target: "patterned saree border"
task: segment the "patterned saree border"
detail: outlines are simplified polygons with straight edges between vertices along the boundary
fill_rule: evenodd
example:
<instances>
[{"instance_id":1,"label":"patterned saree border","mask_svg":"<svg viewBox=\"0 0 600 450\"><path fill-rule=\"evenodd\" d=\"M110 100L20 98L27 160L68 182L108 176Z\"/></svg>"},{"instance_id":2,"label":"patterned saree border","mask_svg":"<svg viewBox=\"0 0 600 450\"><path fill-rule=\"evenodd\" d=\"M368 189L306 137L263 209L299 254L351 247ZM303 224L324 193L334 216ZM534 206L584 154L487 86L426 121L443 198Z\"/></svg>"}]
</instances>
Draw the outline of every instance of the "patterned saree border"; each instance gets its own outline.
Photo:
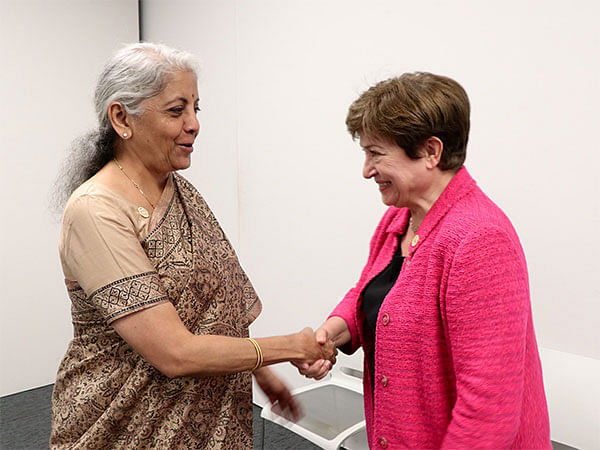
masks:
<instances>
[{"instance_id":1,"label":"patterned saree border","mask_svg":"<svg viewBox=\"0 0 600 450\"><path fill-rule=\"evenodd\" d=\"M107 315L106 322L109 324L118 318L127 314L133 311L139 311L147 308L157 303L161 303L169 301L166 295L165 296L150 300L146 302L137 304L123 309L108 316Z\"/></svg>"},{"instance_id":2,"label":"patterned saree border","mask_svg":"<svg viewBox=\"0 0 600 450\"><path fill-rule=\"evenodd\" d=\"M138 274L129 276L112 282L98 289L91 294L89 298L92 298L105 290L114 286L118 284L136 279L154 274L158 275L157 271L149 271Z\"/></svg>"},{"instance_id":3,"label":"patterned saree border","mask_svg":"<svg viewBox=\"0 0 600 450\"><path fill-rule=\"evenodd\" d=\"M91 303L96 305L100 310L104 311L104 317L107 323L109 323L118 317L136 310L144 309L151 305L168 300L168 298L163 291L157 271L149 271L116 280L100 288L92 293L89 297ZM143 279L148 277L148 281Z\"/></svg>"}]
</instances>

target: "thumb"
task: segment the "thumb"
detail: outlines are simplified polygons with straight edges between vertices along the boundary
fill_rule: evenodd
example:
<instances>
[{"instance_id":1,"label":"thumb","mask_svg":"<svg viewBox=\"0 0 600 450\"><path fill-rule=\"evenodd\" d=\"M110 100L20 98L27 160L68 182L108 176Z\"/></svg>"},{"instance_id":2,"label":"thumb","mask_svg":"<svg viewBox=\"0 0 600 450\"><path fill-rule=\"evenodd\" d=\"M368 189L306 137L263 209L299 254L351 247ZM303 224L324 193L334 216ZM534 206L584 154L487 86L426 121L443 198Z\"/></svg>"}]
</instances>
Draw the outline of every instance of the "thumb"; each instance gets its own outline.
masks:
<instances>
[{"instance_id":1,"label":"thumb","mask_svg":"<svg viewBox=\"0 0 600 450\"><path fill-rule=\"evenodd\" d=\"M326 330L322 327L316 331L315 336L318 343L322 345L326 343L328 339L328 334Z\"/></svg>"}]
</instances>

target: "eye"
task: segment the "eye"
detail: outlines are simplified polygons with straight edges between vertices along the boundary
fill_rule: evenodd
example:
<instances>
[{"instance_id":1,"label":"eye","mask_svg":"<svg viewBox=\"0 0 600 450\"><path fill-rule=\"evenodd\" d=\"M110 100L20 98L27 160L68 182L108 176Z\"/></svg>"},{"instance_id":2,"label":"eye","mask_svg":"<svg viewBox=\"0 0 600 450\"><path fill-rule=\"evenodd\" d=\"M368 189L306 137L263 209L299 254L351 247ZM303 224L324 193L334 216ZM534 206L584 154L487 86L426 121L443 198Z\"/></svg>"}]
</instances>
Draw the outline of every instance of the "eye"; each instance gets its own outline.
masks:
<instances>
[{"instance_id":1,"label":"eye","mask_svg":"<svg viewBox=\"0 0 600 450\"><path fill-rule=\"evenodd\" d=\"M197 104L194 108L194 110L196 114L200 112L201 110L199 106Z\"/></svg>"},{"instance_id":2,"label":"eye","mask_svg":"<svg viewBox=\"0 0 600 450\"><path fill-rule=\"evenodd\" d=\"M170 108L169 111L174 114L177 115L183 114L184 108L183 106L175 106L177 107Z\"/></svg>"}]
</instances>

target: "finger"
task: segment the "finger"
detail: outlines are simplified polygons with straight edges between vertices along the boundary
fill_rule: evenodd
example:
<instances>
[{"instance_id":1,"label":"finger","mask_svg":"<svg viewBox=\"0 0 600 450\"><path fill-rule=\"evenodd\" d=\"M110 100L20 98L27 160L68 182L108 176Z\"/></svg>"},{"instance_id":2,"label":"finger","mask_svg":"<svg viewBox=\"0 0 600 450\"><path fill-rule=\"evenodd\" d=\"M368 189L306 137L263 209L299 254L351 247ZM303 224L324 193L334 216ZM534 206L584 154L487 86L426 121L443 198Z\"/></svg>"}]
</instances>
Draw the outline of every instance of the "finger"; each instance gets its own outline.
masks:
<instances>
[{"instance_id":1,"label":"finger","mask_svg":"<svg viewBox=\"0 0 600 450\"><path fill-rule=\"evenodd\" d=\"M296 421L300 419L300 413L298 405L296 401L287 387L282 386L282 390L278 393L279 402L280 406L285 413L286 419Z\"/></svg>"},{"instance_id":2,"label":"finger","mask_svg":"<svg viewBox=\"0 0 600 450\"><path fill-rule=\"evenodd\" d=\"M286 410L289 406L289 401L291 396L287 395L284 394L286 393L281 393L276 397L278 398L278 402L282 410Z\"/></svg>"},{"instance_id":3,"label":"finger","mask_svg":"<svg viewBox=\"0 0 600 450\"><path fill-rule=\"evenodd\" d=\"M315 377L314 376L315 380L320 380L324 378L328 373L328 372L329 371L325 370L321 372L316 376Z\"/></svg>"},{"instance_id":4,"label":"finger","mask_svg":"<svg viewBox=\"0 0 600 450\"><path fill-rule=\"evenodd\" d=\"M302 371L306 371L306 370L310 369L310 365L308 363L304 362L302 363L294 363L294 364L298 369Z\"/></svg>"},{"instance_id":5,"label":"finger","mask_svg":"<svg viewBox=\"0 0 600 450\"><path fill-rule=\"evenodd\" d=\"M321 373L321 371L322 365L317 362L309 369L305 371L304 371L303 375L307 376L305 377L313 378L317 375Z\"/></svg>"},{"instance_id":6,"label":"finger","mask_svg":"<svg viewBox=\"0 0 600 450\"><path fill-rule=\"evenodd\" d=\"M301 419L302 413L298 403L294 397L290 397L288 404L290 411L295 422L296 422Z\"/></svg>"},{"instance_id":7,"label":"finger","mask_svg":"<svg viewBox=\"0 0 600 450\"><path fill-rule=\"evenodd\" d=\"M315 380L319 380L323 378L328 374L329 370L328 365L328 361L323 361L323 364L317 369L311 373L311 378L314 378Z\"/></svg>"},{"instance_id":8,"label":"finger","mask_svg":"<svg viewBox=\"0 0 600 450\"><path fill-rule=\"evenodd\" d=\"M300 373L300 374L304 375L306 371L310 369L310 365L307 363L301 363L293 361L290 363L297 368Z\"/></svg>"},{"instance_id":9,"label":"finger","mask_svg":"<svg viewBox=\"0 0 600 450\"><path fill-rule=\"evenodd\" d=\"M313 374L321 372L324 364L325 364L326 360L322 359L321 359L317 361L311 366L311 371Z\"/></svg>"}]
</instances>

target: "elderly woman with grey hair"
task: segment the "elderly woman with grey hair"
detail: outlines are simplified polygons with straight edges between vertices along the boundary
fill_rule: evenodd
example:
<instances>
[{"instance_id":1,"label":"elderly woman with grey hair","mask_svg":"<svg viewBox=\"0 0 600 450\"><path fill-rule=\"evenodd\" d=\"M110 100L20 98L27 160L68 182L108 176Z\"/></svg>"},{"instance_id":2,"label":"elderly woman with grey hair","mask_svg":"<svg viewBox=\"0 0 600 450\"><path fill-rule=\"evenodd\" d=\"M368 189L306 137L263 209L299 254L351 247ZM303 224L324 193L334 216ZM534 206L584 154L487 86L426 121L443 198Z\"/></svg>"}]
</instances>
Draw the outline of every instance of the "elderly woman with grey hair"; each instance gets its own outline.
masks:
<instances>
[{"instance_id":1,"label":"elderly woman with grey hair","mask_svg":"<svg viewBox=\"0 0 600 450\"><path fill-rule=\"evenodd\" d=\"M292 335L255 339L249 338L248 325L259 315L262 305L218 222L196 189L176 171L189 167L199 126L197 80L194 62L189 54L163 46L148 43L127 45L109 60L99 78L94 99L100 129L75 142L60 179L63 198L68 198L63 215L59 252L72 307L74 336L59 367L53 394L51 448L252 448L251 372L266 395L296 416L299 410L285 385L264 366L282 361L329 366L335 362L336 349L331 341L320 345L309 327Z\"/></svg>"}]
</instances>

